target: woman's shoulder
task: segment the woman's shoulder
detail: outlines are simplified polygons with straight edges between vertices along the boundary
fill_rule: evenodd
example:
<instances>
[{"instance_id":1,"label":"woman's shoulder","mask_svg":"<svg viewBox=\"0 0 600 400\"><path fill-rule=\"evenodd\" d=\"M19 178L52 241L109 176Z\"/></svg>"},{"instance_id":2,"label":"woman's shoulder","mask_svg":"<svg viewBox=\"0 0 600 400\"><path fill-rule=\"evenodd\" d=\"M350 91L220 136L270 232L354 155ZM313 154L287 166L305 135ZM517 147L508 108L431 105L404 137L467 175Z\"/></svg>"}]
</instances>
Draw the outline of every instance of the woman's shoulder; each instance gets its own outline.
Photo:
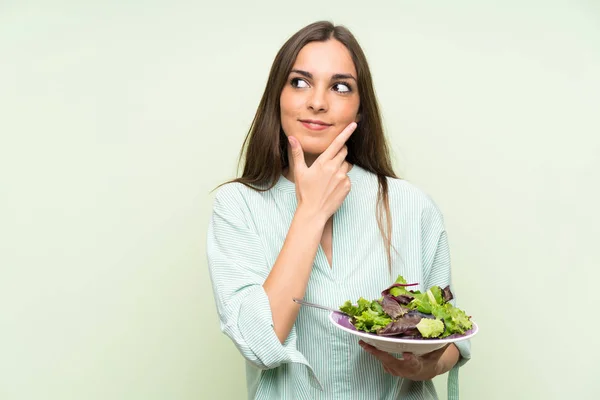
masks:
<instances>
[{"instance_id":1,"label":"woman's shoulder","mask_svg":"<svg viewBox=\"0 0 600 400\"><path fill-rule=\"evenodd\" d=\"M422 213L434 214L441 217L441 212L438 206L430 194L416 184L401 178L388 178L388 182L390 202L402 207L420 211Z\"/></svg>"},{"instance_id":2,"label":"woman's shoulder","mask_svg":"<svg viewBox=\"0 0 600 400\"><path fill-rule=\"evenodd\" d=\"M239 182L234 181L230 181L221 184L213 190L214 196L215 194L215 199L220 199L235 198L244 195L245 189L245 185Z\"/></svg>"},{"instance_id":3,"label":"woman's shoulder","mask_svg":"<svg viewBox=\"0 0 600 400\"><path fill-rule=\"evenodd\" d=\"M405 209L409 208L413 211L417 209L438 211L438 207L430 195L424 190L416 184L402 178L392 177L387 176L386 180L388 185L388 194L390 201L390 205L395 205ZM360 176L367 176L367 180L362 182L368 182L363 187L375 196L379 189L378 178L376 174L360 167Z\"/></svg>"},{"instance_id":4,"label":"woman's shoulder","mask_svg":"<svg viewBox=\"0 0 600 400\"><path fill-rule=\"evenodd\" d=\"M233 181L221 184L213 191L214 195L214 207L224 209L239 209L242 204L246 203L248 196L251 196L251 189L239 182Z\"/></svg>"},{"instance_id":5,"label":"woman's shoulder","mask_svg":"<svg viewBox=\"0 0 600 400\"><path fill-rule=\"evenodd\" d=\"M388 177L387 179L390 193L399 196L403 196L420 201L428 201L432 198L420 187L416 184L402 178L396 178Z\"/></svg>"},{"instance_id":6,"label":"woman's shoulder","mask_svg":"<svg viewBox=\"0 0 600 400\"><path fill-rule=\"evenodd\" d=\"M229 181L219 186L213 191L214 195L214 207L218 207L222 209L245 210L250 208L249 206L253 204L263 204L266 196L274 189L270 189L266 186L252 187L238 181Z\"/></svg>"}]
</instances>

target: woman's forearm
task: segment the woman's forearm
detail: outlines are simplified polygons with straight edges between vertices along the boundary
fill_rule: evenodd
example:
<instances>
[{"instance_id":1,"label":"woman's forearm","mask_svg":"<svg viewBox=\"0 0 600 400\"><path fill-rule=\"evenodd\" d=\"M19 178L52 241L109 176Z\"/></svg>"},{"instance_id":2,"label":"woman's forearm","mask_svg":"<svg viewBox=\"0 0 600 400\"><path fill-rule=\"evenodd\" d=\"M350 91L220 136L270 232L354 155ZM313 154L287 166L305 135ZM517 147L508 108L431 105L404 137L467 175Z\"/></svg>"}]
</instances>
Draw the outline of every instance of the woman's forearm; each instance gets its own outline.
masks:
<instances>
[{"instance_id":1,"label":"woman's forearm","mask_svg":"<svg viewBox=\"0 0 600 400\"><path fill-rule=\"evenodd\" d=\"M295 322L300 306L293 301L292 297L303 298L310 276L314 260L323 232L326 221L322 216L299 207L296 211L282 248L270 273L263 285L265 291L268 297L272 312L275 333L282 343L286 340Z\"/></svg>"},{"instance_id":2,"label":"woman's forearm","mask_svg":"<svg viewBox=\"0 0 600 400\"><path fill-rule=\"evenodd\" d=\"M458 349L454 344L450 344L446 349L438 361L437 371L437 375L443 374L451 370L456 364L460 358L460 353Z\"/></svg>"}]
</instances>

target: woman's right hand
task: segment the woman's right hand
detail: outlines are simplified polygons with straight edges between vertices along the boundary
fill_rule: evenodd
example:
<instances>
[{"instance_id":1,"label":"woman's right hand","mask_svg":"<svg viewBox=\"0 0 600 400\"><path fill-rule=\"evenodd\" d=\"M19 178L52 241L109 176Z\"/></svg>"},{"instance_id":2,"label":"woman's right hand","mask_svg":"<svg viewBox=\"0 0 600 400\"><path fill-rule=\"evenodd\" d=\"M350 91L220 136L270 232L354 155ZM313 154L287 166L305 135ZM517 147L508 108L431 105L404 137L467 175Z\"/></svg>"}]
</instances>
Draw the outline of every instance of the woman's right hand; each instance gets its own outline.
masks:
<instances>
[{"instance_id":1,"label":"woman's right hand","mask_svg":"<svg viewBox=\"0 0 600 400\"><path fill-rule=\"evenodd\" d=\"M334 139L330 145L314 162L309 168L306 164L303 150L298 140L294 137L289 137L293 167L293 173L298 203L298 209L320 219L325 223L339 208L350 191L351 187L350 179L347 175L350 165L345 160L348 151L345 144L358 125L354 122L347 127Z\"/></svg>"}]
</instances>

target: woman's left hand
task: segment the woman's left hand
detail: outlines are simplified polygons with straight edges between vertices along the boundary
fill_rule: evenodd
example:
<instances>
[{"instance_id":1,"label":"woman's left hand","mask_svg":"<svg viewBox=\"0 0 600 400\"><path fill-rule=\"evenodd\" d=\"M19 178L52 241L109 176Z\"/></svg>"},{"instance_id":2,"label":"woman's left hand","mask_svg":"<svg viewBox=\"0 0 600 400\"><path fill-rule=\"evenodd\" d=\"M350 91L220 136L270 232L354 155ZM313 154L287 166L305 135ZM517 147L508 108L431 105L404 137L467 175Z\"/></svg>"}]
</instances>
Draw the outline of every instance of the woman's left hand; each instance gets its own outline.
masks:
<instances>
[{"instance_id":1,"label":"woman's left hand","mask_svg":"<svg viewBox=\"0 0 600 400\"><path fill-rule=\"evenodd\" d=\"M403 353L403 359L399 359L388 353L380 350L360 340L359 343L364 350L373 355L381 361L385 371L392 375L401 377L415 381L420 381L429 380L440 374L442 370L440 363L440 359L449 345L447 345L439 349L421 356L417 356L411 353Z\"/></svg>"}]
</instances>

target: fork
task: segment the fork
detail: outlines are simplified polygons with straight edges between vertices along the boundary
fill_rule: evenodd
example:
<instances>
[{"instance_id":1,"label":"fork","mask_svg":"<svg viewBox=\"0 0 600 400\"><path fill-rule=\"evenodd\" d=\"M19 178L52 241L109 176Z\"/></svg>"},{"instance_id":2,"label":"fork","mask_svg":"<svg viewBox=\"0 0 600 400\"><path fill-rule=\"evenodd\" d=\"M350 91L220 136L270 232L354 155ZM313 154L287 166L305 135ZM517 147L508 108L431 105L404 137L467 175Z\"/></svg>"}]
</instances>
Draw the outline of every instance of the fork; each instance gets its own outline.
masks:
<instances>
[{"instance_id":1,"label":"fork","mask_svg":"<svg viewBox=\"0 0 600 400\"><path fill-rule=\"evenodd\" d=\"M351 316L350 315L340 310L325 306L314 303L309 302L302 299L300 299L293 297L293 301L301 305L317 308L333 312L335 312L349 316Z\"/></svg>"}]
</instances>

